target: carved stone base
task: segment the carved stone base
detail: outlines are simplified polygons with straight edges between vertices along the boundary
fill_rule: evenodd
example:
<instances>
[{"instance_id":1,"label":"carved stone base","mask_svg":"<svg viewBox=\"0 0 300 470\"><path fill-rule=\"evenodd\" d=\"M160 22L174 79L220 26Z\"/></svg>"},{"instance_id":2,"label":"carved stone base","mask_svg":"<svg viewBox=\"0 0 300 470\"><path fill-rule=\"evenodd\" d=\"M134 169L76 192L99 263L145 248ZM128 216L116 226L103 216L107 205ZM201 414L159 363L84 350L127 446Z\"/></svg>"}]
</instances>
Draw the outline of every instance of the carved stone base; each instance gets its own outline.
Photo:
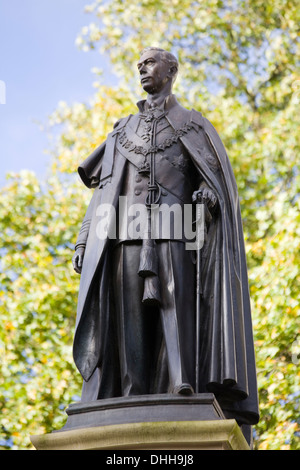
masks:
<instances>
[{"instance_id":1,"label":"carved stone base","mask_svg":"<svg viewBox=\"0 0 300 470\"><path fill-rule=\"evenodd\" d=\"M126 397L71 405L67 410L68 417L66 425L59 431L44 435L36 436L31 436L31 441L37 450L90 450L94 449L109 450L221 450L229 449L234 450L250 450L241 430L235 420L226 420L213 394L199 394L185 397L178 395L153 395L134 397Z\"/></svg>"}]
</instances>

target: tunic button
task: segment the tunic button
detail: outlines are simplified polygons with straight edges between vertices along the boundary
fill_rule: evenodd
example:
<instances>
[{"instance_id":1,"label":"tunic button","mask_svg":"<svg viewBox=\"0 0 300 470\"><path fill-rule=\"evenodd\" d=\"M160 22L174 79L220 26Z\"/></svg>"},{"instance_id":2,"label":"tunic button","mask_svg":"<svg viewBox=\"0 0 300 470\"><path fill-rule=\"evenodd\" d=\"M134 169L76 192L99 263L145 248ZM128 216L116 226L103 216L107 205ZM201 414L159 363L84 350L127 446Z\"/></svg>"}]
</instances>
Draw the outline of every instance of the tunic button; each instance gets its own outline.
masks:
<instances>
[{"instance_id":1,"label":"tunic button","mask_svg":"<svg viewBox=\"0 0 300 470\"><path fill-rule=\"evenodd\" d=\"M141 190L137 189L136 188L134 192L136 196L140 195L141 194Z\"/></svg>"},{"instance_id":2,"label":"tunic button","mask_svg":"<svg viewBox=\"0 0 300 470\"><path fill-rule=\"evenodd\" d=\"M136 183L137 181L138 183L142 181L142 179L140 175L136 175L135 179Z\"/></svg>"}]
</instances>

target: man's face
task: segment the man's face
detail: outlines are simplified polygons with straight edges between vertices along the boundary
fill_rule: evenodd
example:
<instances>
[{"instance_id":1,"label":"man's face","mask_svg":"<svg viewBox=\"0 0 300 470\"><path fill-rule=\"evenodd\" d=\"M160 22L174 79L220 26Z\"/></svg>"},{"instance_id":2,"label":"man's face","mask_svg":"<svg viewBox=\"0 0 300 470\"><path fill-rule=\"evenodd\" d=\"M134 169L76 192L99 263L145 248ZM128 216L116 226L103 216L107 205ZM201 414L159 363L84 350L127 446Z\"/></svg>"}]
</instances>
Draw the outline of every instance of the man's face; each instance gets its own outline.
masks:
<instances>
[{"instance_id":1,"label":"man's face","mask_svg":"<svg viewBox=\"0 0 300 470\"><path fill-rule=\"evenodd\" d=\"M171 80L170 65L166 62L162 60L161 52L152 50L144 53L141 57L137 65L140 75L140 81L143 88L147 93L152 94L157 93L163 89L167 82Z\"/></svg>"}]
</instances>

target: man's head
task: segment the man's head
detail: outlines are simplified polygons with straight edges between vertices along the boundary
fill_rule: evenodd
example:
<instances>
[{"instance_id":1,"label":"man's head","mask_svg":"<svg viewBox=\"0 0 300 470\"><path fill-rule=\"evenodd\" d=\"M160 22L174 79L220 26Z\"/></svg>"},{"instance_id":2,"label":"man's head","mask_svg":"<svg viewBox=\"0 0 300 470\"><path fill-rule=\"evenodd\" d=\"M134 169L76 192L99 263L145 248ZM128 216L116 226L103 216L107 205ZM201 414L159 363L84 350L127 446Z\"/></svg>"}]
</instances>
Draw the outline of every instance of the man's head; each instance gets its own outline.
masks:
<instances>
[{"instance_id":1,"label":"man's head","mask_svg":"<svg viewBox=\"0 0 300 470\"><path fill-rule=\"evenodd\" d=\"M166 87L170 86L170 92L178 72L178 62L174 55L162 49L155 47L148 47L142 51L139 61L137 65L140 74L141 84L143 88L147 93L152 94L158 93Z\"/></svg>"}]
</instances>

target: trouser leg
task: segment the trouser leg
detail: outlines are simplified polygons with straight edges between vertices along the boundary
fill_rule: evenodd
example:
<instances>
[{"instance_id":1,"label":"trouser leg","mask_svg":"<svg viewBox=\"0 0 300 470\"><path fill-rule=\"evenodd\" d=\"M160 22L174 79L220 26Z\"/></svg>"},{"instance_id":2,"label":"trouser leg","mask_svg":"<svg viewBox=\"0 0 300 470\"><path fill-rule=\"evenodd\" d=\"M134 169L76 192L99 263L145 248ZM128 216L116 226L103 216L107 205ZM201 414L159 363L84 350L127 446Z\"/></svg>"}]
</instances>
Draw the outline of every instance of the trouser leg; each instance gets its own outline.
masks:
<instances>
[{"instance_id":1,"label":"trouser leg","mask_svg":"<svg viewBox=\"0 0 300 470\"><path fill-rule=\"evenodd\" d=\"M156 243L159 253L159 263L160 279L162 287L162 303L160 311L167 353L169 376L169 392L178 390L184 383L189 384L194 388L195 380L195 309L195 265L193 264L190 251L185 250L185 244L181 242L169 241Z\"/></svg>"},{"instance_id":2,"label":"trouser leg","mask_svg":"<svg viewBox=\"0 0 300 470\"><path fill-rule=\"evenodd\" d=\"M154 368L159 364L155 358L156 345L162 342L156 337L159 330L156 323L157 319L158 309L151 307L145 307L142 303L144 284L144 280L138 275L139 259L141 244L128 244L122 243L114 249L114 295L116 302L116 321L117 325L122 389L122 395L137 395L151 393L151 379ZM159 310L164 339L164 346L166 350L166 357L169 379L169 393L177 390L182 384L187 383L194 387L195 351L195 313L194 272L195 268L191 258L191 253L185 250L185 243L173 241L157 242L157 252L159 260L159 274L161 286L161 306ZM165 366L165 358L159 366L163 370Z\"/></svg>"},{"instance_id":3,"label":"trouser leg","mask_svg":"<svg viewBox=\"0 0 300 470\"><path fill-rule=\"evenodd\" d=\"M151 353L153 349L153 336L152 332L155 327L155 312L148 312L142 303L143 289L143 279L138 275L139 257L141 246L140 244L129 244L121 243L114 250L114 295L116 302L116 318L119 348L119 355L121 376L122 392L122 396L147 394L150 393L151 369Z\"/></svg>"}]
</instances>

